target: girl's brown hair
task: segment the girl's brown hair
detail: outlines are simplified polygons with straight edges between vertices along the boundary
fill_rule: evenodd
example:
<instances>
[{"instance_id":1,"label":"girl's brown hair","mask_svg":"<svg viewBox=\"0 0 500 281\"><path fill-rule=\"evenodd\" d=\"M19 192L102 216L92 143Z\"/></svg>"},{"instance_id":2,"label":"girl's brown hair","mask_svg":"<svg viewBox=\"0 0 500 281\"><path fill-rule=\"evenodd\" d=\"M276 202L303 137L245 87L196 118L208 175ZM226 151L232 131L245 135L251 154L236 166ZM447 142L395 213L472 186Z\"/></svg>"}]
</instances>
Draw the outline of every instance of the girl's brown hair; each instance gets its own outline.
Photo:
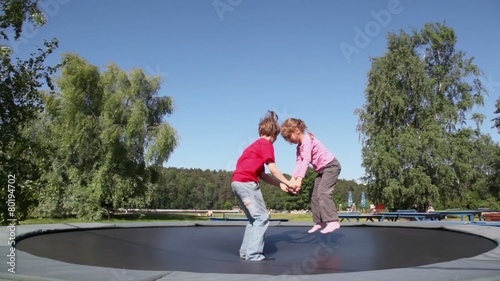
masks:
<instances>
[{"instance_id":1,"label":"girl's brown hair","mask_svg":"<svg viewBox=\"0 0 500 281\"><path fill-rule=\"evenodd\" d=\"M260 136L269 136L275 138L279 135L280 131L280 127L278 121L278 116L275 112L271 111L268 111L266 115L260 120L259 127L258 131Z\"/></svg>"},{"instance_id":2,"label":"girl's brown hair","mask_svg":"<svg viewBox=\"0 0 500 281\"><path fill-rule=\"evenodd\" d=\"M293 132L298 128L301 133L305 133L307 131L307 127L304 121L300 119L292 118L287 118L289 119L285 120L281 126L281 134L283 137L287 142L291 142L290 137ZM310 133L308 133L312 136L314 134Z\"/></svg>"}]
</instances>

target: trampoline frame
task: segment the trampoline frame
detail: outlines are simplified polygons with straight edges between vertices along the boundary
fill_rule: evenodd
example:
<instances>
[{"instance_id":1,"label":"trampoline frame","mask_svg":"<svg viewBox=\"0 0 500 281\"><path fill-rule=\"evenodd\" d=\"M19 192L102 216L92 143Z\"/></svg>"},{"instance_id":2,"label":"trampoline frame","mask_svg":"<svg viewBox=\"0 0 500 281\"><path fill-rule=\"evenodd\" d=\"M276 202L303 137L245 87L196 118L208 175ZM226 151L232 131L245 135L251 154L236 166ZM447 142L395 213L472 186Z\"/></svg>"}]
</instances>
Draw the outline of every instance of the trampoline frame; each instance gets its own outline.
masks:
<instances>
[{"instance_id":1,"label":"trampoline frame","mask_svg":"<svg viewBox=\"0 0 500 281\"><path fill-rule=\"evenodd\" d=\"M110 268L72 264L35 256L19 250L15 251L16 269L15 274L9 272L10 265L6 262L0 263L0 280L37 280L41 281L64 280L90 280L88 274L92 274L91 280L127 281L132 280L138 281L195 280L219 280L223 279L227 281L238 280L307 280L316 281L328 279L337 280L432 280L438 281L451 280L455 281L462 280L500 280L500 227L468 222L441 222L434 222L343 222L341 227L358 226L362 225L374 227L405 227L435 229L443 229L481 236L495 241L498 245L495 249L473 257L415 267L345 273L339 273L308 275L286 275L234 274L200 273L173 271L153 271ZM233 226L237 225L242 226L247 222L158 222L154 223L122 223L116 224L94 223L58 224L42 225L24 225L16 226L16 239L21 240L38 234L72 230L143 227L163 227L210 226L218 225ZM2 227L0 231L0 255L5 259L10 252L8 241L10 233L8 227ZM311 223L285 222L271 222L269 227L304 226L310 226Z\"/></svg>"}]
</instances>

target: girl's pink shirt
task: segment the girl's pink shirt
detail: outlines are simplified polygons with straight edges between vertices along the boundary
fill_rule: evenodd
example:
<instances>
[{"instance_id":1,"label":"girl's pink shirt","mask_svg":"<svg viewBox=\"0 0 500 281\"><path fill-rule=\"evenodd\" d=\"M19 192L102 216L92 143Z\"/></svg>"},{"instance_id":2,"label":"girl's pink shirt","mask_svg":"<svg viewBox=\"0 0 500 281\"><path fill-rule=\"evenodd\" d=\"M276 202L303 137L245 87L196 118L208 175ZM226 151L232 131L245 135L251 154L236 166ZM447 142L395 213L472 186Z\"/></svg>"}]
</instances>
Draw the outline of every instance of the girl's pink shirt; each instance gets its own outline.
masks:
<instances>
[{"instance_id":1,"label":"girl's pink shirt","mask_svg":"<svg viewBox=\"0 0 500 281\"><path fill-rule=\"evenodd\" d=\"M294 171L293 170L292 177L296 178L299 177L305 178L306 173L310 163L316 172L318 172L322 169L328 164L336 158L317 138L312 137L308 134L306 134L303 139L301 143L297 145L297 159Z\"/></svg>"}]
</instances>

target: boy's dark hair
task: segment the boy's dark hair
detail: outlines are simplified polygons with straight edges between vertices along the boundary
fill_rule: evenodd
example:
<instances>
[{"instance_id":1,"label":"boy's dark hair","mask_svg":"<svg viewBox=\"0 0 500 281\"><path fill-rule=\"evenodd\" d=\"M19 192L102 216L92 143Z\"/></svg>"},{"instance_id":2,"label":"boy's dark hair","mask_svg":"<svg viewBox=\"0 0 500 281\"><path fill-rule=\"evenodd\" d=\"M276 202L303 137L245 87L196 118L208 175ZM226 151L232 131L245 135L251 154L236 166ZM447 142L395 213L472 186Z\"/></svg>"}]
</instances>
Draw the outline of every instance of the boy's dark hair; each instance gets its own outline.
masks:
<instances>
[{"instance_id":1,"label":"boy's dark hair","mask_svg":"<svg viewBox=\"0 0 500 281\"><path fill-rule=\"evenodd\" d=\"M259 127L258 132L259 130L259 136L269 136L275 138L279 135L280 131L280 127L278 121L278 116L275 112L271 111L268 111L266 115L260 120Z\"/></svg>"}]
</instances>

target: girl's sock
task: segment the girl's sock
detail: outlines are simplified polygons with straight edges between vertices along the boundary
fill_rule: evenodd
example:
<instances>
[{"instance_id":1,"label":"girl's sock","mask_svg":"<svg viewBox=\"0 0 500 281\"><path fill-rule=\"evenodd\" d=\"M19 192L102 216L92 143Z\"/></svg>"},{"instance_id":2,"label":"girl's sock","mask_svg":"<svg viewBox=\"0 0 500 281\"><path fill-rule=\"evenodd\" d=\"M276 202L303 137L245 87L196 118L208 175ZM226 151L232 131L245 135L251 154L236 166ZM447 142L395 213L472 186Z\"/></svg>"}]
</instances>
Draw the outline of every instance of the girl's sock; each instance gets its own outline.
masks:
<instances>
[{"instance_id":1,"label":"girl's sock","mask_svg":"<svg viewBox=\"0 0 500 281\"><path fill-rule=\"evenodd\" d=\"M340 223L337 221L332 221L334 222L329 222L323 230L321 230L321 233L325 234L330 233L340 228Z\"/></svg>"},{"instance_id":2,"label":"girl's sock","mask_svg":"<svg viewBox=\"0 0 500 281\"><path fill-rule=\"evenodd\" d=\"M313 233L320 229L325 227L326 225L326 223L322 222L318 223L317 223L307 232L309 233Z\"/></svg>"}]
</instances>

